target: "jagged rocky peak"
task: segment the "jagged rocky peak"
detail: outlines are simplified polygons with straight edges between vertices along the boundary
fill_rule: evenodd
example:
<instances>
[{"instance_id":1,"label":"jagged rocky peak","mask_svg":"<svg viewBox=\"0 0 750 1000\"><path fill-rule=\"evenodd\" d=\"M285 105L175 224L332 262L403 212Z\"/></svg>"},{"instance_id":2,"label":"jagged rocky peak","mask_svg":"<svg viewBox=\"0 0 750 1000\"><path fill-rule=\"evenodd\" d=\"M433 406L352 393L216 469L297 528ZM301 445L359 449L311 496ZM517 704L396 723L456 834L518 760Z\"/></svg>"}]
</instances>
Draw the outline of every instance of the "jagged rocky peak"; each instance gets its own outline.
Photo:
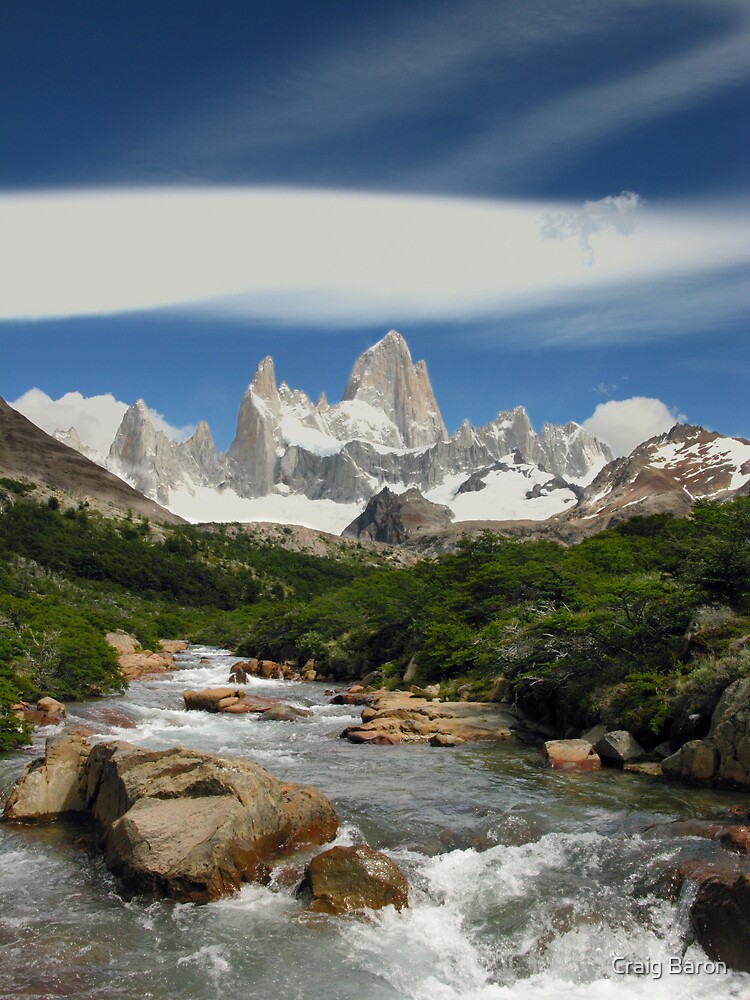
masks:
<instances>
[{"instance_id":1,"label":"jagged rocky peak","mask_svg":"<svg viewBox=\"0 0 750 1000\"><path fill-rule=\"evenodd\" d=\"M246 395L251 393L261 398L270 402L276 399L278 395L275 377L275 372L273 359L267 355L258 365L252 381L248 387Z\"/></svg>"},{"instance_id":2,"label":"jagged rocky peak","mask_svg":"<svg viewBox=\"0 0 750 1000\"><path fill-rule=\"evenodd\" d=\"M383 339L367 350L356 361L343 395L342 403L364 403L383 413L395 426L400 434L402 447L411 448L425 447L448 439L448 434L432 389L424 360L414 364L407 344L400 334L392 329Z\"/></svg>"},{"instance_id":3,"label":"jagged rocky peak","mask_svg":"<svg viewBox=\"0 0 750 1000\"><path fill-rule=\"evenodd\" d=\"M258 365L253 379L242 398L239 410L235 437L227 452L233 483L239 492L249 496L262 495L270 492L274 486L278 451L282 442L280 425L281 415L281 403L276 385L273 359L268 355Z\"/></svg>"}]
</instances>

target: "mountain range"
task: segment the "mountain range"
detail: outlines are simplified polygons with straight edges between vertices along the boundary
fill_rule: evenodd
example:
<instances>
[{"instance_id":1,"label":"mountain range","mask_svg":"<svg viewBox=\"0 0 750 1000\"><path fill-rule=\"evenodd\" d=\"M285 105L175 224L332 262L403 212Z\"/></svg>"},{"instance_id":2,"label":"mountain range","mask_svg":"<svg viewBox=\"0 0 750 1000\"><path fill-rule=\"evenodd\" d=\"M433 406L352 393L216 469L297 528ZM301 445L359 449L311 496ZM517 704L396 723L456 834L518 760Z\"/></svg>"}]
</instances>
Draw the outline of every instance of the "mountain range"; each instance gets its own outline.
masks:
<instances>
[{"instance_id":1,"label":"mountain range","mask_svg":"<svg viewBox=\"0 0 750 1000\"><path fill-rule=\"evenodd\" d=\"M314 403L304 392L277 381L271 357L261 360L239 404L235 437L226 453L217 451L209 426L202 420L190 440L177 443L157 428L143 399L128 407L106 457L87 447L74 426L54 436L178 516L194 521L276 521L375 538L372 517L390 527L395 540L402 541L420 527L444 531L452 519L456 528L501 523L517 534L548 532L573 537L637 513L686 512L697 498L727 496L750 489L750 443L687 425L675 425L671 431L639 446L629 457L614 459L608 447L577 424L545 425L537 435L523 406L503 412L485 426L473 427L466 422L449 436L422 360L415 364L401 334L391 331L356 360L341 400L332 404L323 395Z\"/></svg>"},{"instance_id":2,"label":"mountain range","mask_svg":"<svg viewBox=\"0 0 750 1000\"><path fill-rule=\"evenodd\" d=\"M613 458L608 447L575 423L544 426L537 436L523 407L500 412L495 420L478 428L465 423L449 436L423 361L413 363L407 344L399 334L393 330L356 360L341 400L332 404L322 395L315 403L302 391L277 382L272 358L262 359L240 402L235 437L226 453L218 452L207 424L201 421L191 439L177 443L155 427L148 407L142 399L127 409L107 455L98 455L85 446L74 426L54 436L116 473L144 494L190 520L296 520L340 531L362 509L367 500L386 486L399 493L413 486L433 501L446 504L456 517L525 517L541 520L576 502L579 490ZM264 518L264 511L274 509L274 516Z\"/></svg>"}]
</instances>

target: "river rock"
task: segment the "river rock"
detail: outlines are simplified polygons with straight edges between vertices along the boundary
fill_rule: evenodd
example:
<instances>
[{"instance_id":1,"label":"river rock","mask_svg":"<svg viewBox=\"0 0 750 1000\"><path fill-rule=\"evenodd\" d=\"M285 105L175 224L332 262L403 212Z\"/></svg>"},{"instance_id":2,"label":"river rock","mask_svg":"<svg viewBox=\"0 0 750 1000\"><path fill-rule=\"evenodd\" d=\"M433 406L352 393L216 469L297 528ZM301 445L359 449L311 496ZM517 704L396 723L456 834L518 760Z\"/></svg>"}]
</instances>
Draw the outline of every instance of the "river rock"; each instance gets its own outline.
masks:
<instances>
[{"instance_id":1,"label":"river rock","mask_svg":"<svg viewBox=\"0 0 750 1000\"><path fill-rule=\"evenodd\" d=\"M108 865L131 889L193 902L205 902L237 889L242 882L263 879L273 858L298 846L323 844L335 836L338 823L332 804L316 788L283 784L258 764L180 748L154 752L122 742L101 743L90 749L84 735L75 731L49 743L46 760L34 763L20 779L4 807L6 820L44 820L68 812L89 812L98 828Z\"/></svg>"},{"instance_id":2,"label":"river rock","mask_svg":"<svg viewBox=\"0 0 750 1000\"><path fill-rule=\"evenodd\" d=\"M286 704L281 703L271 707L260 714L259 718L263 721L296 721L301 718L310 717L312 713L308 710L302 709Z\"/></svg>"},{"instance_id":3,"label":"river rock","mask_svg":"<svg viewBox=\"0 0 750 1000\"><path fill-rule=\"evenodd\" d=\"M432 738L439 734L457 737L465 741L500 740L510 739L513 734L511 729L517 722L514 711L497 703L473 702L438 702L420 697L411 692L380 690L361 696L365 701L362 723L348 728L340 735L354 743L391 742L384 737L398 737L398 742L429 744Z\"/></svg>"},{"instance_id":4,"label":"river rock","mask_svg":"<svg viewBox=\"0 0 750 1000\"><path fill-rule=\"evenodd\" d=\"M599 771L602 767L601 759L590 742L583 739L572 739L568 740L552 740L544 743L544 752L551 767L556 770L577 771Z\"/></svg>"},{"instance_id":5,"label":"river rock","mask_svg":"<svg viewBox=\"0 0 750 1000\"><path fill-rule=\"evenodd\" d=\"M84 811L87 807L86 784L83 771L90 752L85 729L76 729L46 741L46 757L33 761L25 770L12 790L5 804L3 816L8 821L42 821L58 815Z\"/></svg>"},{"instance_id":6,"label":"river rock","mask_svg":"<svg viewBox=\"0 0 750 1000\"><path fill-rule=\"evenodd\" d=\"M628 731L621 730L608 732L595 743L594 749L603 761L621 767L627 763L634 763L644 759L646 754L642 747Z\"/></svg>"},{"instance_id":7,"label":"river rock","mask_svg":"<svg viewBox=\"0 0 750 1000\"><path fill-rule=\"evenodd\" d=\"M290 783L281 783L282 803L280 818L280 849L286 851L300 847L323 844L334 839L338 829L338 818L331 802L323 793L313 786Z\"/></svg>"},{"instance_id":8,"label":"river rock","mask_svg":"<svg viewBox=\"0 0 750 1000\"><path fill-rule=\"evenodd\" d=\"M699 882L698 892L690 912L691 921L698 942L712 960L725 962L729 968L750 973L750 874L745 873L736 878L709 877Z\"/></svg>"},{"instance_id":9,"label":"river rock","mask_svg":"<svg viewBox=\"0 0 750 1000\"><path fill-rule=\"evenodd\" d=\"M171 640L163 639L159 641L159 647L161 651L165 653L176 654L186 651L189 647L189 643L184 640Z\"/></svg>"},{"instance_id":10,"label":"river rock","mask_svg":"<svg viewBox=\"0 0 750 1000\"><path fill-rule=\"evenodd\" d=\"M186 709L216 712L220 711L219 705L223 702L227 703L227 699L238 701L244 698L244 692L237 688L222 687L206 689L199 691L187 690L182 694Z\"/></svg>"},{"instance_id":11,"label":"river rock","mask_svg":"<svg viewBox=\"0 0 750 1000\"><path fill-rule=\"evenodd\" d=\"M122 674L128 682L138 679L145 675L174 670L177 666L173 653L156 653L150 650L145 650L141 652L125 653L119 655L118 660Z\"/></svg>"},{"instance_id":12,"label":"river rock","mask_svg":"<svg viewBox=\"0 0 750 1000\"><path fill-rule=\"evenodd\" d=\"M42 697L37 703L37 710L44 713L57 716L60 720L66 717L66 709L64 704L51 697Z\"/></svg>"},{"instance_id":13,"label":"river rock","mask_svg":"<svg viewBox=\"0 0 750 1000\"><path fill-rule=\"evenodd\" d=\"M312 899L311 909L317 912L336 914L364 908L379 909L392 904L398 911L408 905L408 883L401 871L391 859L363 844L350 847L334 847L316 856L307 866L304 879L298 889L298 894Z\"/></svg>"},{"instance_id":14,"label":"river rock","mask_svg":"<svg viewBox=\"0 0 750 1000\"><path fill-rule=\"evenodd\" d=\"M594 745L607 734L607 728L602 723L595 725L581 734L580 738Z\"/></svg>"},{"instance_id":15,"label":"river rock","mask_svg":"<svg viewBox=\"0 0 750 1000\"><path fill-rule=\"evenodd\" d=\"M720 786L750 788L750 681L750 677L738 680L728 686L722 695L712 717L711 726L706 739L689 741L674 754L662 761L662 770L667 777L695 782L709 782Z\"/></svg>"}]
</instances>

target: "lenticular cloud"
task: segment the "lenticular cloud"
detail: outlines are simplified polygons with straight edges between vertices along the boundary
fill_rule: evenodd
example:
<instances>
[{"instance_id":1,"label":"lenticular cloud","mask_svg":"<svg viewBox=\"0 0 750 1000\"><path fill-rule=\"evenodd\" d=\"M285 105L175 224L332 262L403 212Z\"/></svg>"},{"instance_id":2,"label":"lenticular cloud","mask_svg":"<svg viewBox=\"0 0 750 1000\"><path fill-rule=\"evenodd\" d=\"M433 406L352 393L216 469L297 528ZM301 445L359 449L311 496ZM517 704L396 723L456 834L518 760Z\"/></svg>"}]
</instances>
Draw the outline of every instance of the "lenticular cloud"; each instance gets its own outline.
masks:
<instances>
[{"instance_id":1,"label":"lenticular cloud","mask_svg":"<svg viewBox=\"0 0 750 1000\"><path fill-rule=\"evenodd\" d=\"M636 194L626 193L581 206L517 201L496 201L259 188L124 190L0 196L0 265L4 278L0 301L0 320L98 315L157 309L197 309L207 313L311 324L368 325L387 322L396 314L403 320L488 319L558 303L585 302L604 293L672 277L684 280L700 273L704 279L750 259L750 244L739 206L663 210L643 205ZM658 311L670 308L668 295Z\"/></svg>"}]
</instances>

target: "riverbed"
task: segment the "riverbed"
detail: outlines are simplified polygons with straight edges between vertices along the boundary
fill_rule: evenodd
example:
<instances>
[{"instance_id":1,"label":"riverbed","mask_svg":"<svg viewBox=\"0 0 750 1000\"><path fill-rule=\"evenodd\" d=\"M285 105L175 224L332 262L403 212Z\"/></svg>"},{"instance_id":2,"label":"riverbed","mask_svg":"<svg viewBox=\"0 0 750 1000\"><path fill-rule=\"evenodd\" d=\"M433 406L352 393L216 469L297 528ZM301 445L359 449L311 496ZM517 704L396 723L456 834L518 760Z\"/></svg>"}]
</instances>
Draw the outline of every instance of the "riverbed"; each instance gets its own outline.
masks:
<instances>
[{"instance_id":1,"label":"riverbed","mask_svg":"<svg viewBox=\"0 0 750 1000\"><path fill-rule=\"evenodd\" d=\"M155 750L180 745L254 760L282 780L313 783L332 799L342 822L336 844L366 843L391 855L410 880L410 909L336 917L308 912L293 892L304 858L278 868L268 886L249 885L230 898L202 906L127 897L92 848L91 832L67 821L40 828L0 825L0 998L127 998L131 1000L220 1000L299 998L342 1000L495 1000L750 997L750 974L704 971L669 973L670 961L698 969L707 956L689 938L690 885L677 892L670 875L680 858L711 857L722 850L713 842L671 835L668 824L677 819L706 816L749 797L673 786L612 770L586 774L565 774L545 769L539 749L511 743L466 745L445 750L426 746L355 746L338 738L341 730L360 719L359 708L329 705L322 685L249 678L246 691L277 696L313 714L296 722L263 722L251 715L229 716L183 711L183 690L225 684L235 657L225 651L194 647L179 657L179 671L132 684L126 695L68 707L68 723L85 722L101 739L123 739ZM37 732L34 748L0 758L0 790L6 792L26 762L41 753L50 729Z\"/></svg>"}]
</instances>

